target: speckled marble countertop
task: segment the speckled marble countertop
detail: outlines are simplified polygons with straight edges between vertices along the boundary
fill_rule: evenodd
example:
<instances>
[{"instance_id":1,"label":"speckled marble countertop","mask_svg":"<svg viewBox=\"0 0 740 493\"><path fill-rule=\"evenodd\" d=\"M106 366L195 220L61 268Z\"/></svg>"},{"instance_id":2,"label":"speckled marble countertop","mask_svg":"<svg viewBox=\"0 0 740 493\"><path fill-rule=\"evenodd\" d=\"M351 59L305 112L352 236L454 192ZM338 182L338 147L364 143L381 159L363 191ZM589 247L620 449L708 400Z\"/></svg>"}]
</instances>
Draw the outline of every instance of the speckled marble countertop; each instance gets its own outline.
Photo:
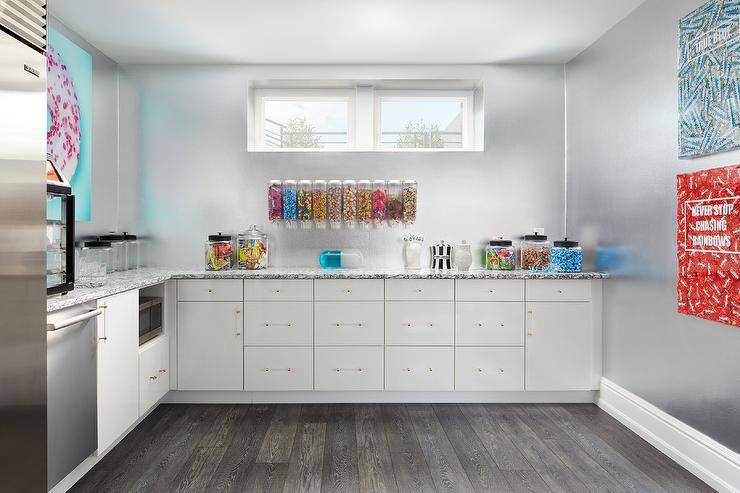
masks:
<instances>
[{"instance_id":1,"label":"speckled marble countertop","mask_svg":"<svg viewBox=\"0 0 740 493\"><path fill-rule=\"evenodd\" d=\"M521 270L507 271L495 271L475 269L462 272L456 270L442 271L432 271L428 269L419 271L408 271L401 269L372 269L349 269L327 270L316 268L271 268L254 271L243 270L215 271L176 269L164 269L148 268L109 275L104 286L94 288L78 287L66 295L57 295L47 298L47 312L53 311L109 296L133 289L140 289L172 279L347 279L425 279L429 278L440 279L606 279L609 274L597 272L569 273L533 273Z\"/></svg>"}]
</instances>

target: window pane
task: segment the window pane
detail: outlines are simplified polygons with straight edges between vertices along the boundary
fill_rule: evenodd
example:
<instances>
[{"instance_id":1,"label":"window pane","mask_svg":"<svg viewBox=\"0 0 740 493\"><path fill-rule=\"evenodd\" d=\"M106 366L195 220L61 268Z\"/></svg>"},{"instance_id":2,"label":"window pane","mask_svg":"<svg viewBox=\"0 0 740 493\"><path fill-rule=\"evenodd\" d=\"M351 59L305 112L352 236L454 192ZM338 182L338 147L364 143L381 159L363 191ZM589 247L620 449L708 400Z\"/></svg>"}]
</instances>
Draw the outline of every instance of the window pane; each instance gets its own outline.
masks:
<instances>
[{"instance_id":1,"label":"window pane","mask_svg":"<svg viewBox=\"0 0 740 493\"><path fill-rule=\"evenodd\" d=\"M463 102L459 100L381 100L381 128L380 143L382 148L462 148L463 142L462 124L463 118Z\"/></svg>"},{"instance_id":2,"label":"window pane","mask_svg":"<svg viewBox=\"0 0 740 493\"><path fill-rule=\"evenodd\" d=\"M266 147L273 148L343 148L348 146L348 103L344 101L313 101L283 100L264 100L264 142Z\"/></svg>"}]
</instances>

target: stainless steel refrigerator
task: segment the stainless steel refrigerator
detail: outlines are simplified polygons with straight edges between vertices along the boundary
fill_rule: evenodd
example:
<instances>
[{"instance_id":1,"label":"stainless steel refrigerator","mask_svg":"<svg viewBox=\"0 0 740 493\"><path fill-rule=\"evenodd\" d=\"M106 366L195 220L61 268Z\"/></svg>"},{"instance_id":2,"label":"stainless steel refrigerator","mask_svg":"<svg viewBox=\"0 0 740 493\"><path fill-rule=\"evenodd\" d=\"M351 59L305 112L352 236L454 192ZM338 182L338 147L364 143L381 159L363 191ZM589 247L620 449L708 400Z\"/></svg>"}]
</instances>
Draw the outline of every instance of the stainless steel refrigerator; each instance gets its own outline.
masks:
<instances>
[{"instance_id":1,"label":"stainless steel refrigerator","mask_svg":"<svg viewBox=\"0 0 740 493\"><path fill-rule=\"evenodd\" d=\"M46 407L46 259L45 220L46 182L45 169L46 147L46 10L44 0L0 0L0 478L2 491L27 492L43 492L47 487Z\"/></svg>"}]
</instances>

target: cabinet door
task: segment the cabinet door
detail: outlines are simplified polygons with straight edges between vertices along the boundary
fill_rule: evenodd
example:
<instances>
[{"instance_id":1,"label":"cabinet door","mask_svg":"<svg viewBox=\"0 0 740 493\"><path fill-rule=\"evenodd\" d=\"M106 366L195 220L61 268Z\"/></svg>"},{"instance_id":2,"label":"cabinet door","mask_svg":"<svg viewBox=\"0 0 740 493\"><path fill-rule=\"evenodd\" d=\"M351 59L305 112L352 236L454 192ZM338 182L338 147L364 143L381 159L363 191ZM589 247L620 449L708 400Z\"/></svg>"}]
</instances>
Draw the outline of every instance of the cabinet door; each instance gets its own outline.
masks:
<instances>
[{"instance_id":1,"label":"cabinet door","mask_svg":"<svg viewBox=\"0 0 740 493\"><path fill-rule=\"evenodd\" d=\"M139 348L139 410L140 416L144 414L162 398L169 390L169 341L167 335L160 335Z\"/></svg>"},{"instance_id":2,"label":"cabinet door","mask_svg":"<svg viewBox=\"0 0 740 493\"><path fill-rule=\"evenodd\" d=\"M134 290L100 300L99 306L105 306L103 317L99 317L97 355L98 400L97 404L98 416L98 453L102 453L130 427L139 417L138 361L138 290Z\"/></svg>"},{"instance_id":3,"label":"cabinet door","mask_svg":"<svg viewBox=\"0 0 740 493\"><path fill-rule=\"evenodd\" d=\"M243 390L243 305L239 302L179 302L178 307L178 390Z\"/></svg>"},{"instance_id":4,"label":"cabinet door","mask_svg":"<svg viewBox=\"0 0 740 493\"><path fill-rule=\"evenodd\" d=\"M592 337L591 304L586 302L531 302L527 304L526 369L526 390L590 390L592 358Z\"/></svg>"}]
</instances>

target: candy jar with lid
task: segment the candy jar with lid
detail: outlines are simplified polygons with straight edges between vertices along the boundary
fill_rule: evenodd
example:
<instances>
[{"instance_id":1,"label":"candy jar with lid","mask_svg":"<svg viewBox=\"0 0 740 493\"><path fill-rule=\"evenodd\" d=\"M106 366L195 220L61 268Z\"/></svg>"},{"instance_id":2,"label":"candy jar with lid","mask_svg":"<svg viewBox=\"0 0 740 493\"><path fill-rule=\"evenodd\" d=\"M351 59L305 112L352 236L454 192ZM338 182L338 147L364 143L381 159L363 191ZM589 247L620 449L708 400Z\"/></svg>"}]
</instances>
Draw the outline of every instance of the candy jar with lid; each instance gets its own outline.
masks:
<instances>
[{"instance_id":1,"label":"candy jar with lid","mask_svg":"<svg viewBox=\"0 0 740 493\"><path fill-rule=\"evenodd\" d=\"M525 235L521 245L521 263L522 269L541 270L547 270L550 268L551 256L551 243L544 234L544 230L538 228L533 234Z\"/></svg>"},{"instance_id":2,"label":"candy jar with lid","mask_svg":"<svg viewBox=\"0 0 740 493\"><path fill-rule=\"evenodd\" d=\"M325 229L327 224L327 182L324 180L315 180L313 184L313 217L316 227L320 229Z\"/></svg>"},{"instance_id":3,"label":"candy jar with lid","mask_svg":"<svg viewBox=\"0 0 740 493\"><path fill-rule=\"evenodd\" d=\"M470 247L466 240L463 240L461 244L455 246L454 251L454 260L455 266L458 271L468 271L472 264L472 255Z\"/></svg>"},{"instance_id":4,"label":"candy jar with lid","mask_svg":"<svg viewBox=\"0 0 740 493\"><path fill-rule=\"evenodd\" d=\"M267 192L268 220L273 223L277 223L283 219L282 190L282 180L270 180Z\"/></svg>"},{"instance_id":5,"label":"candy jar with lid","mask_svg":"<svg viewBox=\"0 0 740 493\"><path fill-rule=\"evenodd\" d=\"M387 191L386 214L387 219L390 226L397 226L402 221L403 215L403 202L401 188L401 182L398 180L389 180L387 184Z\"/></svg>"},{"instance_id":6,"label":"candy jar with lid","mask_svg":"<svg viewBox=\"0 0 740 493\"><path fill-rule=\"evenodd\" d=\"M297 197L297 184L295 180L285 180L283 184L282 193L283 218L286 222L286 226L293 228L296 226L297 215L296 201Z\"/></svg>"},{"instance_id":7,"label":"candy jar with lid","mask_svg":"<svg viewBox=\"0 0 740 493\"><path fill-rule=\"evenodd\" d=\"M411 233L404 235L403 240L404 240L403 255L405 269L410 270L421 270L421 260L422 244L424 240L423 235Z\"/></svg>"},{"instance_id":8,"label":"candy jar with lid","mask_svg":"<svg viewBox=\"0 0 740 493\"><path fill-rule=\"evenodd\" d=\"M361 226L365 228L369 227L371 223L373 206L372 201L372 185L370 180L359 180L357 186L357 218Z\"/></svg>"},{"instance_id":9,"label":"candy jar with lid","mask_svg":"<svg viewBox=\"0 0 740 493\"><path fill-rule=\"evenodd\" d=\"M414 180L404 180L402 184L402 192L403 208L402 219L405 225L410 225L416 221L417 209L417 182Z\"/></svg>"},{"instance_id":10,"label":"candy jar with lid","mask_svg":"<svg viewBox=\"0 0 740 493\"><path fill-rule=\"evenodd\" d=\"M387 193L385 180L374 180L372 184L372 216L376 225L380 225L386 218L386 197Z\"/></svg>"},{"instance_id":11,"label":"candy jar with lid","mask_svg":"<svg viewBox=\"0 0 740 493\"><path fill-rule=\"evenodd\" d=\"M313 205L312 184L312 180L299 180L297 187L296 210L297 217L302 229L311 229L313 221Z\"/></svg>"},{"instance_id":12,"label":"candy jar with lid","mask_svg":"<svg viewBox=\"0 0 740 493\"><path fill-rule=\"evenodd\" d=\"M345 180L342 184L342 220L348 228L354 228L357 217L357 186L355 180Z\"/></svg>"},{"instance_id":13,"label":"candy jar with lid","mask_svg":"<svg viewBox=\"0 0 740 493\"><path fill-rule=\"evenodd\" d=\"M128 269L127 253L124 235L115 233L112 233L100 236L98 239L101 241L105 241L110 242L111 248L111 265L109 265L110 272L117 271L124 271Z\"/></svg>"},{"instance_id":14,"label":"candy jar with lid","mask_svg":"<svg viewBox=\"0 0 740 493\"><path fill-rule=\"evenodd\" d=\"M124 231L123 235L125 244L126 251L127 267L129 270L133 269L137 269L141 267L140 254L140 244L137 236Z\"/></svg>"},{"instance_id":15,"label":"candy jar with lid","mask_svg":"<svg viewBox=\"0 0 740 493\"><path fill-rule=\"evenodd\" d=\"M559 241L555 241L551 253L551 265L553 270L557 272L582 272L583 266L583 252L578 242L566 239Z\"/></svg>"},{"instance_id":16,"label":"candy jar with lid","mask_svg":"<svg viewBox=\"0 0 740 493\"><path fill-rule=\"evenodd\" d=\"M332 229L337 229L341 228L342 212L342 184L340 180L331 180L328 182L327 197L327 216Z\"/></svg>"},{"instance_id":17,"label":"candy jar with lid","mask_svg":"<svg viewBox=\"0 0 740 493\"><path fill-rule=\"evenodd\" d=\"M514 270L516 265L516 260L515 249L511 240L500 238L495 240L491 240L485 249L485 268L489 270Z\"/></svg>"},{"instance_id":18,"label":"candy jar with lid","mask_svg":"<svg viewBox=\"0 0 740 493\"><path fill-rule=\"evenodd\" d=\"M114 269L111 259L112 253L111 243L107 241L96 240L84 242L80 250L79 285L86 287L97 287L102 286L105 282L107 273L112 273Z\"/></svg>"},{"instance_id":19,"label":"candy jar with lid","mask_svg":"<svg viewBox=\"0 0 740 493\"><path fill-rule=\"evenodd\" d=\"M260 230L257 225L250 225L248 231L238 234L238 269L252 270L263 269L268 266L268 248L269 244L267 235Z\"/></svg>"},{"instance_id":20,"label":"candy jar with lid","mask_svg":"<svg viewBox=\"0 0 740 493\"><path fill-rule=\"evenodd\" d=\"M225 235L219 232L217 235L208 235L208 240L205 244L205 266L206 270L213 271L227 270L232 268L232 257L233 251L231 235Z\"/></svg>"}]
</instances>

